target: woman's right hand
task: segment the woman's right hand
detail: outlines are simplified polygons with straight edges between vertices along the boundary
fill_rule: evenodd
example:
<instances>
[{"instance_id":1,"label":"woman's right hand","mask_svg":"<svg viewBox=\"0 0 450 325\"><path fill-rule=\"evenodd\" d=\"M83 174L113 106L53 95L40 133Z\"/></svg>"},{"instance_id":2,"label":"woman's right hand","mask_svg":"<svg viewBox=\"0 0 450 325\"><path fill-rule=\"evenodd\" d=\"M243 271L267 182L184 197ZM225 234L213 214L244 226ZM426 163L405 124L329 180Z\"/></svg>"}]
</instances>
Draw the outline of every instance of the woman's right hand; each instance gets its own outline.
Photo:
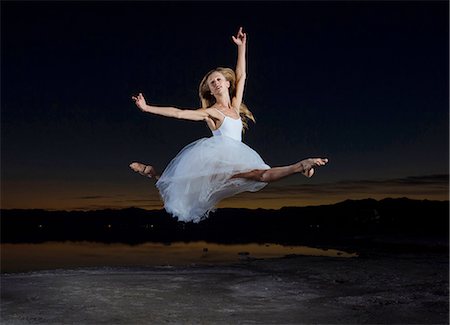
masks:
<instances>
[{"instance_id":1,"label":"woman's right hand","mask_svg":"<svg viewBox=\"0 0 450 325\"><path fill-rule=\"evenodd\" d=\"M141 92L140 94L139 92L138 96L132 96L132 98L134 101L136 105L140 110L145 112L145 109L147 105L144 97Z\"/></svg>"}]
</instances>

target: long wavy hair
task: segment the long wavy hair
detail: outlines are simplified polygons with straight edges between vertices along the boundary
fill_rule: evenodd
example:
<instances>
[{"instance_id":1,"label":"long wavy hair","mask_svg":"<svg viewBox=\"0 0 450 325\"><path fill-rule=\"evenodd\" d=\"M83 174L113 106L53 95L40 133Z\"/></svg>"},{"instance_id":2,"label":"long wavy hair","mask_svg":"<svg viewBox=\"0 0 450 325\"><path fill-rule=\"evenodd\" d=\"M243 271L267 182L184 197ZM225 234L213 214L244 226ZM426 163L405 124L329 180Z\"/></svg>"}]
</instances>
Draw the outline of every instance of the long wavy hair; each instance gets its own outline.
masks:
<instances>
[{"instance_id":1,"label":"long wavy hair","mask_svg":"<svg viewBox=\"0 0 450 325\"><path fill-rule=\"evenodd\" d=\"M201 102L202 108L208 108L216 103L215 97L212 95L207 83L208 77L214 72L219 72L225 76L226 80L230 82L229 92L230 98L234 97L236 93L236 75L233 69L221 67L217 67L217 68L210 71L205 75L200 83L199 88L199 95ZM256 123L255 119L252 113L242 101L239 110L240 117L242 121L243 125L243 133L248 127L248 121L250 120Z\"/></svg>"}]
</instances>

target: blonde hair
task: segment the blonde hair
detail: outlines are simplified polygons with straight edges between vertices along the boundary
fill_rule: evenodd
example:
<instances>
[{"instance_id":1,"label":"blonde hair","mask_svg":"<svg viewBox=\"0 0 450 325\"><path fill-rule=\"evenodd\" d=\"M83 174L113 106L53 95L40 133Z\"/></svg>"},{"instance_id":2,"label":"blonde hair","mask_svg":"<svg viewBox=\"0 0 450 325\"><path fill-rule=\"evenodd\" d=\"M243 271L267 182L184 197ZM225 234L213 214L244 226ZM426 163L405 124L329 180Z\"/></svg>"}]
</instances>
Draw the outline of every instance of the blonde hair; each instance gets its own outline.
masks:
<instances>
[{"instance_id":1,"label":"blonde hair","mask_svg":"<svg viewBox=\"0 0 450 325\"><path fill-rule=\"evenodd\" d=\"M234 71L229 68L219 67L210 71L205 75L200 83L199 88L199 95L201 102L202 108L208 108L216 103L215 97L211 93L209 88L207 82L208 77L214 72L219 72L225 76L226 80L230 82L230 86L229 91L230 98L234 97L236 93L236 76ZM245 129L248 129L248 119L256 123L254 116L245 104L242 101L239 110L240 117L242 121L243 125L243 132L245 132Z\"/></svg>"}]
</instances>

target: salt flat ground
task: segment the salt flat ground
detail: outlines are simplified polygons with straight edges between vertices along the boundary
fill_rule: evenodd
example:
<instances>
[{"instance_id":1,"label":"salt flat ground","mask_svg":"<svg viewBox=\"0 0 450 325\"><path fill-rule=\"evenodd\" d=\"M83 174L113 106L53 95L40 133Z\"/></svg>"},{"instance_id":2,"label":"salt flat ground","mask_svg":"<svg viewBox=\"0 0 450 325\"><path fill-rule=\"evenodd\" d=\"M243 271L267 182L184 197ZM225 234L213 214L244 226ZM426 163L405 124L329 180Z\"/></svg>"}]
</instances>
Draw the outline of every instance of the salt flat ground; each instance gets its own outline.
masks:
<instances>
[{"instance_id":1,"label":"salt flat ground","mask_svg":"<svg viewBox=\"0 0 450 325\"><path fill-rule=\"evenodd\" d=\"M1 324L8 324L445 324L449 324L448 253L376 253L350 258L323 256L290 256L279 258L249 259L227 264L160 266L96 267L68 268L1 274Z\"/></svg>"}]
</instances>

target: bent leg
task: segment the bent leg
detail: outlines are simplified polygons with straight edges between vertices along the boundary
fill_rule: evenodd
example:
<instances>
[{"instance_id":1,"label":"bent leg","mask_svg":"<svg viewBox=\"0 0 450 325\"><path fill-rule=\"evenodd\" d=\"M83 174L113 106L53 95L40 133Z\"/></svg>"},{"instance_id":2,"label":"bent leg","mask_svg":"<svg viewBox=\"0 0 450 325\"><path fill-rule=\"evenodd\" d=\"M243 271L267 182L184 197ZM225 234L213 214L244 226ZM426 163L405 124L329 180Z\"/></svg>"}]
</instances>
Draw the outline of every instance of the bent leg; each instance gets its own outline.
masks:
<instances>
[{"instance_id":1,"label":"bent leg","mask_svg":"<svg viewBox=\"0 0 450 325\"><path fill-rule=\"evenodd\" d=\"M292 165L280 167L275 167L265 170L261 169L257 169L247 172L237 174L232 176L232 178L244 178L258 181L263 182L273 182L281 179L296 173L301 173L307 177L311 177L314 173L314 167L323 166L329 161L325 158L309 158Z\"/></svg>"}]
</instances>

